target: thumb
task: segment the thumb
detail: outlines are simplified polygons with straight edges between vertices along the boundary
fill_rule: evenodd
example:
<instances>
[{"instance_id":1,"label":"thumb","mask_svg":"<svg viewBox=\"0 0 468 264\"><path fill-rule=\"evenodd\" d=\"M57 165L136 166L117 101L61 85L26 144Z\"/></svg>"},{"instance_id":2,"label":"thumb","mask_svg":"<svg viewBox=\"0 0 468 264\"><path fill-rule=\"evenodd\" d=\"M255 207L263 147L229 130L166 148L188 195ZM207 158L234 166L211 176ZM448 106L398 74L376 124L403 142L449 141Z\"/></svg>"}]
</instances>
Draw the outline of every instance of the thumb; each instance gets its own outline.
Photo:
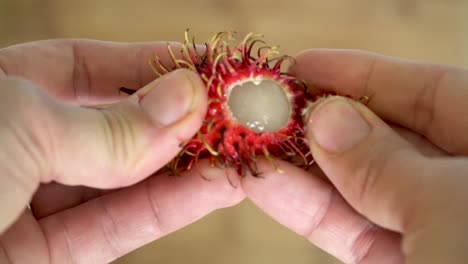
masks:
<instances>
[{"instance_id":1,"label":"thumb","mask_svg":"<svg viewBox=\"0 0 468 264\"><path fill-rule=\"evenodd\" d=\"M51 139L58 147L53 158L53 172L59 182L73 185L77 184L103 188L112 188L130 185L155 172L174 158L181 149L181 144L192 137L200 127L206 111L206 92L203 84L196 74L187 70L178 70L156 80L122 102L103 109L87 109L61 105L57 105L53 112L55 116L54 130L56 139Z\"/></svg>"},{"instance_id":2,"label":"thumb","mask_svg":"<svg viewBox=\"0 0 468 264\"><path fill-rule=\"evenodd\" d=\"M381 225L396 231L402 231L402 217L405 213L404 205L418 183L414 173L418 171L421 155L414 149L412 145L401 137L363 105L342 97L332 97L324 100L314 107L309 117L307 135L311 150L315 160L330 180L341 193L358 211L377 223Z\"/></svg>"},{"instance_id":3,"label":"thumb","mask_svg":"<svg viewBox=\"0 0 468 264\"><path fill-rule=\"evenodd\" d=\"M460 236L460 232L466 233L464 221L468 220L468 212L461 207L468 199L465 189L468 183L466 175L468 168L466 160L454 158L429 158L424 156L411 144L402 138L362 104L340 97L332 97L318 103L309 116L307 136L315 160L345 199L359 212L380 226L403 233L403 250L407 257L409 263L460 263L448 261L458 259L462 256L466 257L466 236Z\"/></svg>"},{"instance_id":4,"label":"thumb","mask_svg":"<svg viewBox=\"0 0 468 264\"><path fill-rule=\"evenodd\" d=\"M195 73L185 70L178 70L156 80L141 89L136 93L120 102L101 109L77 107L59 102L39 92L28 82L16 80L10 80L16 89L8 89L10 95L3 97L1 101L9 101L2 107L14 109L5 112L16 112L11 116L5 118L19 124L11 129L25 138L11 148L8 158L10 163L18 163L11 160L20 160L28 166L22 166L29 169L24 174L38 175L41 182L54 181L69 185L82 185L99 188L116 188L129 185L139 181L153 173L169 162L180 150L180 144L193 136L201 125L206 109L206 97L204 85Z\"/></svg>"},{"instance_id":5,"label":"thumb","mask_svg":"<svg viewBox=\"0 0 468 264\"><path fill-rule=\"evenodd\" d=\"M156 80L123 101L103 109L82 108L62 103L49 97L24 79L9 77L0 79L2 94L0 98L0 163L0 202L4 205L0 214L0 233L19 215L31 198L39 183L53 181L70 185L81 185L99 188L116 188L129 185L139 181L156 171L172 159L180 150L180 144L194 135L201 125L206 109L206 95L204 85L195 73L185 70L178 70Z\"/></svg>"},{"instance_id":6,"label":"thumb","mask_svg":"<svg viewBox=\"0 0 468 264\"><path fill-rule=\"evenodd\" d=\"M405 199L403 195L409 194L413 183L413 174L403 176L395 173L397 170L410 169L418 155L411 145L395 133L385 124L362 105L341 97L332 97L320 102L313 109L309 117L307 135L311 150L315 160L336 187L342 194L358 211L379 224L394 230L401 230L401 222L395 216L401 209L401 204L395 199Z\"/></svg>"}]
</instances>

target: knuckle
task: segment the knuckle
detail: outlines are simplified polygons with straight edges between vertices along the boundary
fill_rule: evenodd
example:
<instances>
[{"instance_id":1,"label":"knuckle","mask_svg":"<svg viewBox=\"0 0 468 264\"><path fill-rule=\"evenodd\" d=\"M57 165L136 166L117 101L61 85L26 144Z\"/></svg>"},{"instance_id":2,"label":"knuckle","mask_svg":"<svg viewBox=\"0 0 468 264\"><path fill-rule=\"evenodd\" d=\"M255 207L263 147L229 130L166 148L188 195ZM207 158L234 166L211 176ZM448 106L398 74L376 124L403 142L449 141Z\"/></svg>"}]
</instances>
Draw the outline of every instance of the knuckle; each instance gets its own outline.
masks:
<instances>
[{"instance_id":1,"label":"knuckle","mask_svg":"<svg viewBox=\"0 0 468 264\"><path fill-rule=\"evenodd\" d=\"M303 236L307 239L312 241L314 236L315 236L316 231L322 229L323 224L326 222L330 212L333 207L333 203L338 199L339 195L334 189L330 188L330 191L328 195L329 197L326 202L325 201L314 214L311 221L309 221L309 226L307 231Z\"/></svg>"},{"instance_id":2,"label":"knuckle","mask_svg":"<svg viewBox=\"0 0 468 264\"><path fill-rule=\"evenodd\" d=\"M421 88L414 101L413 108L413 114L412 118L414 126L419 133L426 135L430 135L430 134L434 128L434 121L437 104L438 94L443 85L442 84L450 72L449 70L445 69L441 69L435 74L433 78L425 83Z\"/></svg>"},{"instance_id":3,"label":"knuckle","mask_svg":"<svg viewBox=\"0 0 468 264\"><path fill-rule=\"evenodd\" d=\"M113 108L99 110L103 120L102 127L105 142L109 156L114 164L118 164L125 167L125 171L131 171L135 164L136 160L134 160L138 151L137 148L137 137L134 125L130 121L128 114L117 107Z\"/></svg>"},{"instance_id":4,"label":"knuckle","mask_svg":"<svg viewBox=\"0 0 468 264\"><path fill-rule=\"evenodd\" d=\"M153 184L157 184L154 181L155 178L152 178L152 179L145 181L145 191L148 201L153 220L152 229L150 229L153 234L154 237L158 237L162 236L166 232L163 226L161 212L160 207L157 196L152 190Z\"/></svg>"},{"instance_id":5,"label":"knuckle","mask_svg":"<svg viewBox=\"0 0 468 264\"><path fill-rule=\"evenodd\" d=\"M24 116L24 114L29 113L32 107L36 108L42 102L41 98L40 93L37 89L32 89L32 84L28 81L24 79L15 77L8 77L0 79L0 85L2 89L2 104L0 104L1 112L3 117L11 118L12 117Z\"/></svg>"},{"instance_id":6,"label":"knuckle","mask_svg":"<svg viewBox=\"0 0 468 264\"><path fill-rule=\"evenodd\" d=\"M121 236L119 233L119 227L115 220L113 215L110 211L108 207L107 203L105 199L97 199L99 205L100 205L102 213L101 222L102 233L104 238L105 243L110 254L112 259L116 259L124 254L125 250L120 246L123 244L121 240Z\"/></svg>"},{"instance_id":7,"label":"knuckle","mask_svg":"<svg viewBox=\"0 0 468 264\"><path fill-rule=\"evenodd\" d=\"M372 158L366 164L362 169L362 170L357 173L359 178L357 185L356 192L358 204L363 204L366 200L368 196L369 192L373 190L375 186L385 169L387 161L384 157L383 159L379 158Z\"/></svg>"},{"instance_id":8,"label":"knuckle","mask_svg":"<svg viewBox=\"0 0 468 264\"><path fill-rule=\"evenodd\" d=\"M362 81L363 83L358 87L361 87L360 96L367 96L372 93L371 88L371 83L376 74L377 69L377 65L379 61L377 55L372 53L370 55L369 61L368 68L363 78L362 77Z\"/></svg>"},{"instance_id":9,"label":"knuckle","mask_svg":"<svg viewBox=\"0 0 468 264\"><path fill-rule=\"evenodd\" d=\"M13 262L12 258L9 254L9 250L8 249L3 242L1 238L0 240L0 259L1 263L8 264L13 264Z\"/></svg>"},{"instance_id":10,"label":"knuckle","mask_svg":"<svg viewBox=\"0 0 468 264\"><path fill-rule=\"evenodd\" d=\"M2 157L1 162L5 171L9 171L9 176L15 178L25 188L30 191L34 191L39 180L39 178L45 176L47 166L43 158L48 156L47 132L48 128L47 124L49 115L45 106L45 97L36 89L31 89L32 85L26 80L19 78L5 78L0 81L0 85L2 89L2 94L0 106L0 116L1 136L0 140L3 147L0 154Z\"/></svg>"},{"instance_id":11,"label":"knuckle","mask_svg":"<svg viewBox=\"0 0 468 264\"><path fill-rule=\"evenodd\" d=\"M370 158L356 171L357 180L355 183L355 196L357 204L364 207L369 199L382 185L382 181L386 181L390 177L389 172L392 171L392 166L399 166L396 163L396 157L404 151L407 151L407 148L402 146L387 146L382 149L385 151L379 151L379 153L369 153Z\"/></svg>"},{"instance_id":12,"label":"knuckle","mask_svg":"<svg viewBox=\"0 0 468 264\"><path fill-rule=\"evenodd\" d=\"M368 255L369 255L375 243L377 234L379 229L374 225L369 223L366 227L364 227L354 239L351 244L351 252L354 260L353 263L363 263Z\"/></svg>"},{"instance_id":13,"label":"knuckle","mask_svg":"<svg viewBox=\"0 0 468 264\"><path fill-rule=\"evenodd\" d=\"M354 182L354 199L356 203L360 208L359 209L366 211L366 206L374 202L373 200L376 196L377 192L384 192L386 187L387 186L392 183L396 172L404 173L399 167L403 165L401 157L406 157L410 152L414 156L413 149L409 146L405 144L401 145L396 144L391 147L389 142L388 145L375 151L378 153L369 153L370 158L365 162L361 163L362 165L355 171L356 179Z\"/></svg>"}]
</instances>

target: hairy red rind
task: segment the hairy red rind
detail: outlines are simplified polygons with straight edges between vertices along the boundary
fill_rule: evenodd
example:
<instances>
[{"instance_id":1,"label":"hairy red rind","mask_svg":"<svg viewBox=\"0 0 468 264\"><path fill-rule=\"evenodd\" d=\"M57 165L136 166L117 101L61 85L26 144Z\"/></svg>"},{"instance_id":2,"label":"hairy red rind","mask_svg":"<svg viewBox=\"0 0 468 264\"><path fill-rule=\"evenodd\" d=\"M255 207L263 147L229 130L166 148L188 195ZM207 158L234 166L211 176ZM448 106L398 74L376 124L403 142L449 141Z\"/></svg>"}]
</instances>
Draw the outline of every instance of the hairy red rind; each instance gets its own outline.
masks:
<instances>
[{"instance_id":1,"label":"hairy red rind","mask_svg":"<svg viewBox=\"0 0 468 264\"><path fill-rule=\"evenodd\" d=\"M274 161L277 158L292 162L301 167L308 168L313 162L313 158L305 141L304 128L304 115L308 106L324 93L311 93L309 87L302 81L289 74L282 72L282 66L285 61L292 58L285 56L279 56L275 47L267 46L261 36L252 33L247 35L242 42L234 46L230 45L232 38L232 32L223 32L216 35L206 45L206 49L200 54L193 40L190 44L187 31L181 51L181 58L177 58L168 44L168 50L173 66L169 68L156 56L150 64L155 73L160 76L177 69L186 68L198 73L206 85L208 97L208 109L202 126L196 135L181 146L182 149L177 157L168 164L169 169L175 174L182 170L190 170L199 159L208 158L213 165L235 168L240 175L245 175L247 171L256 177L260 173L256 166L256 161L259 156L266 157L275 168L279 170ZM228 106L227 100L228 90L238 82L271 80L278 84L284 91L289 100L291 112L290 120L283 128L273 132L256 132L249 129L234 118ZM255 48L260 43L265 45Z\"/></svg>"}]
</instances>

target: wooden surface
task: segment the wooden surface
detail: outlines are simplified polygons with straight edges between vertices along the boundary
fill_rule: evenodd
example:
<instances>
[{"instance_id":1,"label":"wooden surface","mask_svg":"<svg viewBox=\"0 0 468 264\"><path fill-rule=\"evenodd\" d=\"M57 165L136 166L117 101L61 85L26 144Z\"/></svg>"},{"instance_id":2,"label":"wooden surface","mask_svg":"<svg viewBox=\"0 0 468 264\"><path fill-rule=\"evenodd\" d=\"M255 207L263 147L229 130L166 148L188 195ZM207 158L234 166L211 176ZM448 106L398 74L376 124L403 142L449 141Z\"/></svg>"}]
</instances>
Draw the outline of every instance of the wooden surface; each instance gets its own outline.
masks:
<instances>
[{"instance_id":1,"label":"wooden surface","mask_svg":"<svg viewBox=\"0 0 468 264\"><path fill-rule=\"evenodd\" d=\"M280 45L283 53L294 54L303 49L320 47L335 48L359 48L424 61L468 66L468 1L460 0L329 0L325 1L303 0L292 1L262 0L201 0L197 1L177 0L166 1L158 0L82 0L78 1L52 0L0 0L0 47L15 43L45 38L79 37L121 41L182 40L184 30L189 27L199 40L206 40L212 33L227 29L236 29L241 36L250 31L264 33L270 43ZM206 218L186 228L136 251L114 263L148 263L247 263L340 263L270 219L247 201L236 207L215 212Z\"/></svg>"}]
</instances>

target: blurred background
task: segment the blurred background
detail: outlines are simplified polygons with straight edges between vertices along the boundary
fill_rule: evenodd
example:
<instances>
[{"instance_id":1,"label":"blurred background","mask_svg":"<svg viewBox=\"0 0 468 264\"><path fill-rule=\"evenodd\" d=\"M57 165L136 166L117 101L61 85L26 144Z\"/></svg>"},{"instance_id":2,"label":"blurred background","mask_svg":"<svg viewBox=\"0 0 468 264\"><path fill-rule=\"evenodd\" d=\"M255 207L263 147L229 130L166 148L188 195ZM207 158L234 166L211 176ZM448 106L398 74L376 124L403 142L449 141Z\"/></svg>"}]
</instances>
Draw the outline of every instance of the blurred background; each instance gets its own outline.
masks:
<instances>
[{"instance_id":1,"label":"blurred background","mask_svg":"<svg viewBox=\"0 0 468 264\"><path fill-rule=\"evenodd\" d=\"M251 31L265 34L268 43L281 45L281 53L293 55L301 50L309 48L344 48L363 49L428 62L468 66L468 1L464 0L318 0L291 0L287 1L271 0L200 0L196 1L178 0L165 1L159 0L82 0L78 1L56 0L0 0L0 47L22 42L48 38L89 38L118 41L182 40L184 29L189 28L199 41L205 41L214 33L231 28L237 31L239 38ZM316 263L331 264L339 262L292 232L284 228L259 211L250 202L246 201L239 206L215 212L198 222L117 260L115 264L152 263L227 263L271 263Z\"/></svg>"}]
</instances>

